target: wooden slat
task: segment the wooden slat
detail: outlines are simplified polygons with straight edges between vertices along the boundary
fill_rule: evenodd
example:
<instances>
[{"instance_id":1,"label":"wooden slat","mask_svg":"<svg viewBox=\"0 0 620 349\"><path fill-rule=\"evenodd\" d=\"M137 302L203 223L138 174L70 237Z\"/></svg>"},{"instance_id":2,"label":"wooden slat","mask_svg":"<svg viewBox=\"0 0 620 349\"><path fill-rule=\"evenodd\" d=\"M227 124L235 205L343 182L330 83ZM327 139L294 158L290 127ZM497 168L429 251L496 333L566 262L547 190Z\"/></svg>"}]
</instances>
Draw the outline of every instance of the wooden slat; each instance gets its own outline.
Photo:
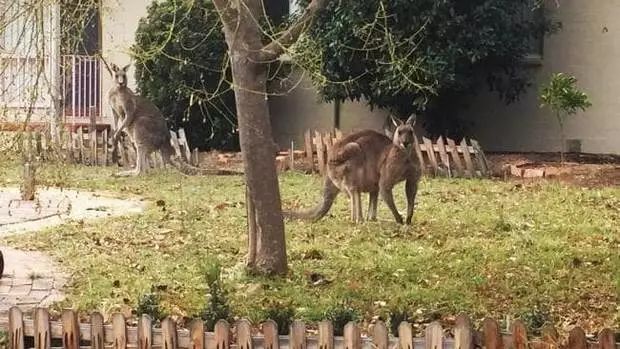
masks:
<instances>
[{"instance_id":1,"label":"wooden slat","mask_svg":"<svg viewBox=\"0 0 620 349\"><path fill-rule=\"evenodd\" d=\"M446 139L448 145L449 151L452 157L452 163L457 171L458 175L463 176L465 176L463 164L460 158L455 141L450 138Z\"/></svg>"},{"instance_id":2,"label":"wooden slat","mask_svg":"<svg viewBox=\"0 0 620 349\"><path fill-rule=\"evenodd\" d=\"M186 158L187 162L191 164L191 150L187 139L186 134L183 128L179 128L178 132L179 136L179 140L182 145L183 145Z\"/></svg>"},{"instance_id":3,"label":"wooden slat","mask_svg":"<svg viewBox=\"0 0 620 349\"><path fill-rule=\"evenodd\" d=\"M97 161L97 138L96 119L96 115L90 110L91 114L90 112L89 119L90 119L89 130L91 154L91 164L95 166L98 164Z\"/></svg>"},{"instance_id":4,"label":"wooden slat","mask_svg":"<svg viewBox=\"0 0 620 349\"><path fill-rule=\"evenodd\" d=\"M373 344L375 349L389 349L389 334L385 323L381 321L377 321L374 325L372 337Z\"/></svg>"},{"instance_id":5,"label":"wooden slat","mask_svg":"<svg viewBox=\"0 0 620 349\"><path fill-rule=\"evenodd\" d=\"M483 333L484 343L485 349L502 349L504 348L502 336L500 332L499 325L495 320L490 318L486 318L483 322Z\"/></svg>"},{"instance_id":6,"label":"wooden slat","mask_svg":"<svg viewBox=\"0 0 620 349\"><path fill-rule=\"evenodd\" d=\"M279 345L278 328L277 324L272 320L268 320L262 323L262 329L264 338L263 343L264 349L279 349Z\"/></svg>"},{"instance_id":7,"label":"wooden slat","mask_svg":"<svg viewBox=\"0 0 620 349\"><path fill-rule=\"evenodd\" d=\"M198 148L194 148L193 152L192 153L192 165L197 166L199 166L200 160L199 156L199 152ZM158 153L160 158L161 158L161 154L159 153Z\"/></svg>"},{"instance_id":8,"label":"wooden slat","mask_svg":"<svg viewBox=\"0 0 620 349\"><path fill-rule=\"evenodd\" d=\"M108 130L106 129L104 129L102 134L103 150L103 159L104 157L103 164L106 166L110 165L109 164L108 153L108 141L109 143L108 136Z\"/></svg>"},{"instance_id":9,"label":"wooden slat","mask_svg":"<svg viewBox=\"0 0 620 349\"><path fill-rule=\"evenodd\" d=\"M549 326L545 326L542 330L542 340L546 348L551 349L558 348L559 346L559 334L558 332L553 325L547 325Z\"/></svg>"},{"instance_id":10,"label":"wooden slat","mask_svg":"<svg viewBox=\"0 0 620 349\"><path fill-rule=\"evenodd\" d=\"M469 317L464 314L462 314L457 317L455 326L454 335L454 339L455 343L454 345L454 349L474 349L474 344L473 329Z\"/></svg>"},{"instance_id":11,"label":"wooden slat","mask_svg":"<svg viewBox=\"0 0 620 349\"><path fill-rule=\"evenodd\" d=\"M430 163L432 170L431 174L436 175L438 170L438 165L436 157L433 149L433 145L430 139L423 137L423 142L426 148L426 153Z\"/></svg>"},{"instance_id":12,"label":"wooden slat","mask_svg":"<svg viewBox=\"0 0 620 349\"><path fill-rule=\"evenodd\" d=\"M85 150L84 145L83 132L82 128L78 128L77 133L77 138L79 154L79 163L85 164Z\"/></svg>"},{"instance_id":13,"label":"wooden slat","mask_svg":"<svg viewBox=\"0 0 620 349\"><path fill-rule=\"evenodd\" d=\"M127 346L127 339L126 324L125 317L120 313L116 313L112 315L113 339L113 349L125 349Z\"/></svg>"},{"instance_id":14,"label":"wooden slat","mask_svg":"<svg viewBox=\"0 0 620 349\"><path fill-rule=\"evenodd\" d=\"M68 309L63 311L61 316L63 328L63 334L62 339L64 349L80 349L80 333L77 316L73 310Z\"/></svg>"},{"instance_id":15,"label":"wooden slat","mask_svg":"<svg viewBox=\"0 0 620 349\"><path fill-rule=\"evenodd\" d=\"M420 168L423 173L424 173L428 172L425 166L425 163L420 144L418 140L416 135L414 133L414 149Z\"/></svg>"},{"instance_id":16,"label":"wooden slat","mask_svg":"<svg viewBox=\"0 0 620 349\"><path fill-rule=\"evenodd\" d=\"M452 172L452 166L449 159L448 155L446 151L445 144L442 136L440 136L437 140L436 144L437 144L441 161L447 170L448 171L448 175L451 176Z\"/></svg>"},{"instance_id":17,"label":"wooden slat","mask_svg":"<svg viewBox=\"0 0 620 349\"><path fill-rule=\"evenodd\" d=\"M21 310L18 307L14 306L9 309L9 340L10 348L15 349L24 349L24 332L23 315Z\"/></svg>"},{"instance_id":18,"label":"wooden slat","mask_svg":"<svg viewBox=\"0 0 620 349\"><path fill-rule=\"evenodd\" d=\"M328 321L323 321L318 324L318 331L319 339L318 341L319 345L319 349L334 349L334 330L332 322Z\"/></svg>"},{"instance_id":19,"label":"wooden slat","mask_svg":"<svg viewBox=\"0 0 620 349\"><path fill-rule=\"evenodd\" d=\"M229 334L229 323L223 320L219 320L215 325L214 332L215 342L216 346L215 349L230 349Z\"/></svg>"},{"instance_id":20,"label":"wooden slat","mask_svg":"<svg viewBox=\"0 0 620 349\"><path fill-rule=\"evenodd\" d=\"M180 159L182 158L182 156L178 139L177 135L174 131L170 130L171 140L171 144L173 148L175 151L176 156Z\"/></svg>"},{"instance_id":21,"label":"wooden slat","mask_svg":"<svg viewBox=\"0 0 620 349\"><path fill-rule=\"evenodd\" d=\"M140 318L138 324L138 349L151 349L153 344L152 335L152 320L150 316L144 313Z\"/></svg>"},{"instance_id":22,"label":"wooden slat","mask_svg":"<svg viewBox=\"0 0 620 349\"><path fill-rule=\"evenodd\" d=\"M333 146L333 138L331 132L328 132L323 135L323 141L325 145L326 152L329 154L330 153Z\"/></svg>"},{"instance_id":23,"label":"wooden slat","mask_svg":"<svg viewBox=\"0 0 620 349\"><path fill-rule=\"evenodd\" d=\"M468 146L466 138L463 138L460 144L460 149L462 150L463 156L465 162L466 172L467 170L466 176L469 176L474 177L475 175L475 170L469 150L469 146Z\"/></svg>"},{"instance_id":24,"label":"wooden slat","mask_svg":"<svg viewBox=\"0 0 620 349\"><path fill-rule=\"evenodd\" d=\"M512 323L511 333L512 332L513 345L512 348L515 349L528 349L528 343L527 332L524 322L517 320Z\"/></svg>"},{"instance_id":25,"label":"wooden slat","mask_svg":"<svg viewBox=\"0 0 620 349\"><path fill-rule=\"evenodd\" d=\"M339 129L335 129L335 136L336 140L339 140L343 138L343 134L341 130Z\"/></svg>"},{"instance_id":26,"label":"wooden slat","mask_svg":"<svg viewBox=\"0 0 620 349\"><path fill-rule=\"evenodd\" d=\"M404 321L399 324L398 328L398 332L399 348L402 349L414 349L413 335L413 331L410 323Z\"/></svg>"},{"instance_id":27,"label":"wooden slat","mask_svg":"<svg viewBox=\"0 0 620 349\"><path fill-rule=\"evenodd\" d=\"M315 132L314 143L315 145L317 150L318 168L320 174L323 175L325 174L325 167L326 163L325 160L324 145L322 135L317 131Z\"/></svg>"},{"instance_id":28,"label":"wooden slat","mask_svg":"<svg viewBox=\"0 0 620 349\"><path fill-rule=\"evenodd\" d=\"M49 314L46 308L36 308L34 312L34 349L49 349L51 346L51 337L49 319Z\"/></svg>"},{"instance_id":29,"label":"wooden slat","mask_svg":"<svg viewBox=\"0 0 620 349\"><path fill-rule=\"evenodd\" d=\"M237 344L239 349L253 349L252 335L251 330L251 325L249 321L245 319L241 319L236 323L237 333Z\"/></svg>"},{"instance_id":30,"label":"wooden slat","mask_svg":"<svg viewBox=\"0 0 620 349\"><path fill-rule=\"evenodd\" d=\"M178 349L178 341L175 321L171 317L167 317L161 322L162 332L162 348L167 349Z\"/></svg>"},{"instance_id":31,"label":"wooden slat","mask_svg":"<svg viewBox=\"0 0 620 349\"><path fill-rule=\"evenodd\" d=\"M191 321L190 328L190 345L189 349L205 349L205 337L204 332L205 334L204 322L198 319Z\"/></svg>"},{"instance_id":32,"label":"wooden slat","mask_svg":"<svg viewBox=\"0 0 620 349\"><path fill-rule=\"evenodd\" d=\"M104 349L104 324L103 317L99 312L95 312L91 314L90 319L91 325L90 329L90 333L91 345L92 349Z\"/></svg>"},{"instance_id":33,"label":"wooden slat","mask_svg":"<svg viewBox=\"0 0 620 349\"><path fill-rule=\"evenodd\" d=\"M304 134L304 143L306 160L307 164L313 173L314 169L314 164L313 153L314 155L312 144L312 138L310 130L306 130Z\"/></svg>"},{"instance_id":34,"label":"wooden slat","mask_svg":"<svg viewBox=\"0 0 620 349\"><path fill-rule=\"evenodd\" d=\"M443 330L439 322L433 322L427 326L425 332L425 345L426 349L443 349Z\"/></svg>"},{"instance_id":35,"label":"wooden slat","mask_svg":"<svg viewBox=\"0 0 620 349\"><path fill-rule=\"evenodd\" d=\"M582 328L578 327L574 327L569 333L568 344L567 349L586 349L588 348L588 344L587 342L585 333Z\"/></svg>"},{"instance_id":36,"label":"wooden slat","mask_svg":"<svg viewBox=\"0 0 620 349\"><path fill-rule=\"evenodd\" d=\"M470 141L473 147L476 152L476 160L477 158L479 164L480 170L483 176L486 176L488 173L488 165L486 159L482 150L480 146L477 141L472 139Z\"/></svg>"},{"instance_id":37,"label":"wooden slat","mask_svg":"<svg viewBox=\"0 0 620 349\"><path fill-rule=\"evenodd\" d=\"M355 322L350 322L345 325L344 330L344 349L361 349L362 346L361 341L361 332L359 327Z\"/></svg>"},{"instance_id":38,"label":"wooden slat","mask_svg":"<svg viewBox=\"0 0 620 349\"><path fill-rule=\"evenodd\" d=\"M598 337L599 343L599 349L615 349L615 342L614 333L611 329L607 328L605 328L600 332Z\"/></svg>"},{"instance_id":39,"label":"wooden slat","mask_svg":"<svg viewBox=\"0 0 620 349\"><path fill-rule=\"evenodd\" d=\"M307 344L306 341L306 337L305 324L301 321L297 320L292 323L289 335L289 349L306 349Z\"/></svg>"}]
</instances>

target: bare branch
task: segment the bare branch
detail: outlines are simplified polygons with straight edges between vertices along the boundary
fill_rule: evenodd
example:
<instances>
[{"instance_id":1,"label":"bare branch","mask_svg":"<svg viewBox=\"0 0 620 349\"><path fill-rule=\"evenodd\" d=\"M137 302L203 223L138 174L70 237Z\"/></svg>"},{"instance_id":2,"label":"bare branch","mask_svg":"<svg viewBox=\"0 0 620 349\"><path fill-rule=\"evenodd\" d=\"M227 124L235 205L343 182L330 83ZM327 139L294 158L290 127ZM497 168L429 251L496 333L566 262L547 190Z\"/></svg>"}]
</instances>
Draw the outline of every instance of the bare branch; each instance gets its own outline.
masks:
<instances>
[{"instance_id":1,"label":"bare branch","mask_svg":"<svg viewBox=\"0 0 620 349\"><path fill-rule=\"evenodd\" d=\"M239 9L235 9L234 0L213 0L213 3L216 9L220 16L224 29L224 30L231 31L237 26L238 18L238 13Z\"/></svg>"},{"instance_id":2,"label":"bare branch","mask_svg":"<svg viewBox=\"0 0 620 349\"><path fill-rule=\"evenodd\" d=\"M328 1L326 0L312 0L298 20L276 39L272 41L261 49L258 55L258 61L272 61L276 59L284 53L286 48L294 43L303 32L312 22L317 12L325 7Z\"/></svg>"}]
</instances>

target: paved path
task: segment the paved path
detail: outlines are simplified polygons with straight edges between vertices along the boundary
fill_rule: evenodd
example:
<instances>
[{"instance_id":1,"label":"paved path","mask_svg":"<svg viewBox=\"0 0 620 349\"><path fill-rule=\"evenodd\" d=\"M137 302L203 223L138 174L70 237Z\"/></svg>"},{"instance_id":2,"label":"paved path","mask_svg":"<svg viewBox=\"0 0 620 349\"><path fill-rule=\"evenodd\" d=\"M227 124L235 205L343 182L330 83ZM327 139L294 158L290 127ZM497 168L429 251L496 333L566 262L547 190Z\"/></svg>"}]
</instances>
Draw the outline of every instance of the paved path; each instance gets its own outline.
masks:
<instances>
[{"instance_id":1,"label":"paved path","mask_svg":"<svg viewBox=\"0 0 620 349\"><path fill-rule=\"evenodd\" d=\"M51 188L38 190L36 201L21 201L18 188L0 188L0 237L34 231L63 223L70 219L90 219L143 212L144 203L137 200L126 200L109 197L96 193ZM5 315L11 306L18 305L24 312L38 306L46 307L53 303L65 299L61 289L68 279L50 257L41 252L21 251L5 246L0 246L4 259L4 272L0 282L0 316Z\"/></svg>"}]
</instances>

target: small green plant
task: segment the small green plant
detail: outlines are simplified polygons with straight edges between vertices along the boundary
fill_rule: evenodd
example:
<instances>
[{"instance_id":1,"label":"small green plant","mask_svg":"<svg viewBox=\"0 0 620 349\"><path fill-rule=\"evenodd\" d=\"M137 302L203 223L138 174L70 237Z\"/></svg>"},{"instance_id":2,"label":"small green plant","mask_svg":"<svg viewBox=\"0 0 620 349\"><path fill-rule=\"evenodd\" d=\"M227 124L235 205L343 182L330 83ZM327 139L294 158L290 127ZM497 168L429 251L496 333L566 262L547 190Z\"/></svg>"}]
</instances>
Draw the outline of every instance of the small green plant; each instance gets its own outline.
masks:
<instances>
[{"instance_id":1,"label":"small green plant","mask_svg":"<svg viewBox=\"0 0 620 349\"><path fill-rule=\"evenodd\" d=\"M279 335L288 335L290 327L294 319L295 313L295 309L291 304L287 303L278 302L274 302L269 305L263 312L261 316L263 320L273 320L277 324Z\"/></svg>"},{"instance_id":2,"label":"small green plant","mask_svg":"<svg viewBox=\"0 0 620 349\"><path fill-rule=\"evenodd\" d=\"M547 106L552 110L560 128L561 148L560 146L561 163L564 163L565 136L564 127L566 119L569 115L574 115L580 110L584 111L592 105L588 98L587 94L581 91L575 86L577 79L573 76L562 73L557 73L552 76L548 84L544 85L540 93L541 108Z\"/></svg>"},{"instance_id":3,"label":"small green plant","mask_svg":"<svg viewBox=\"0 0 620 349\"><path fill-rule=\"evenodd\" d=\"M205 269L205 277L208 289L207 302L203 311L202 312L201 317L208 329L212 329L217 321L221 319L229 321L231 320L231 311L226 290L223 285L221 278L221 265L217 262L210 262Z\"/></svg>"},{"instance_id":4,"label":"small green plant","mask_svg":"<svg viewBox=\"0 0 620 349\"><path fill-rule=\"evenodd\" d=\"M393 336L398 336L398 328L400 324L404 321L408 321L411 319L406 309L401 307L402 308L396 308L391 311L389 315L388 322L389 328Z\"/></svg>"},{"instance_id":5,"label":"small green plant","mask_svg":"<svg viewBox=\"0 0 620 349\"><path fill-rule=\"evenodd\" d=\"M331 307L325 312L324 317L326 320L330 320L332 322L334 330L334 334L339 336L343 335L344 328L347 323L352 322L358 321L360 317L359 313L354 309L345 303L341 303Z\"/></svg>"},{"instance_id":6,"label":"small green plant","mask_svg":"<svg viewBox=\"0 0 620 349\"><path fill-rule=\"evenodd\" d=\"M533 335L537 336L541 335L544 326L553 323L552 316L547 306L538 304L533 307L523 312L519 316L526 325L528 329Z\"/></svg>"},{"instance_id":7,"label":"small green plant","mask_svg":"<svg viewBox=\"0 0 620 349\"><path fill-rule=\"evenodd\" d=\"M139 316L145 314L149 315L152 319L157 320L162 320L166 315L162 310L160 305L161 301L161 297L158 293L152 292L145 293L139 300L137 308L135 313Z\"/></svg>"}]
</instances>

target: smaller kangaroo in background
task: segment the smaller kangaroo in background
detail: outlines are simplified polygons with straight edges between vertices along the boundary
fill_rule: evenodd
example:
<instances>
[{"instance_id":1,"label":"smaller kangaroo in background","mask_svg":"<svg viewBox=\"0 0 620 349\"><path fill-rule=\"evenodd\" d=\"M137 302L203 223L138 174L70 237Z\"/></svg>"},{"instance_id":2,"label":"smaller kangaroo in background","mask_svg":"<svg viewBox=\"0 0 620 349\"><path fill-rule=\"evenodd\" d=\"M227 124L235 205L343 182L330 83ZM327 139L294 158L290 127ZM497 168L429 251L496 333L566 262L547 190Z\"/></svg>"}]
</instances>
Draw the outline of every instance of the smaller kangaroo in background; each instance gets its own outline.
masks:
<instances>
[{"instance_id":1,"label":"smaller kangaroo in background","mask_svg":"<svg viewBox=\"0 0 620 349\"><path fill-rule=\"evenodd\" d=\"M115 127L121 119L121 124L115 131L111 141L115 148L122 131L126 130L136 150L136 165L133 170L120 172L118 176L141 175L148 167L147 158L153 151L160 151L165 164L170 164L183 173L188 175L203 174L211 175L240 174L233 171L206 169L194 167L177 158L171 144L171 136L166 121L161 112L151 101L139 95L135 94L127 86L127 70L130 65L120 68L112 63L110 71L115 84L108 94L109 102L113 112Z\"/></svg>"},{"instance_id":2,"label":"smaller kangaroo in background","mask_svg":"<svg viewBox=\"0 0 620 349\"><path fill-rule=\"evenodd\" d=\"M369 192L368 220L376 220L379 194L391 211L397 223L403 224L403 218L395 207L392 191L393 187L401 181L406 180L407 215L405 220L406 224L411 224L418 184L421 174L421 169L415 160L413 151L415 115L412 115L405 123L390 116L391 121L396 127L393 133L386 129L386 135L380 133L373 130L363 130L349 135L334 144L328 156L327 176L325 177L322 202L310 210L298 212L285 212L285 217L318 220L328 212L340 191L345 191L350 198L351 218L354 222L362 221L361 192Z\"/></svg>"}]
</instances>

